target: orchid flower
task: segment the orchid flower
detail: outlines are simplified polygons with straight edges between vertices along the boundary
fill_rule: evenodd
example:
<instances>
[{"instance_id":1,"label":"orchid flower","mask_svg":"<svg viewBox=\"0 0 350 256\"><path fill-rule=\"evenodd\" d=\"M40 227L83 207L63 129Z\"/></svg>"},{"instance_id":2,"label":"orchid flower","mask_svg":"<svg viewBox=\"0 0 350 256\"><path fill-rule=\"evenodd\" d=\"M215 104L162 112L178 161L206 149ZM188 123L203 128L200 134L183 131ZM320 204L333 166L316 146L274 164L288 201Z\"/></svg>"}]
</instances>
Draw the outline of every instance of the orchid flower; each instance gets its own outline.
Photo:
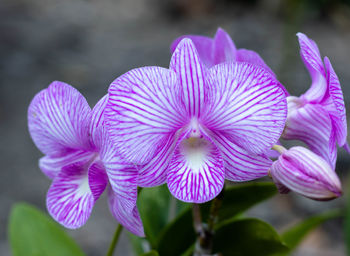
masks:
<instances>
[{"instance_id":1,"label":"orchid flower","mask_svg":"<svg viewBox=\"0 0 350 256\"><path fill-rule=\"evenodd\" d=\"M236 181L247 181L267 175L272 162L264 154L279 138L285 124L286 112L286 98L275 77L261 67L246 63L230 62L222 63L208 69L200 57L193 42L185 37L177 46L172 56L169 69L158 67L145 67L132 70L116 79L110 86L108 102L104 111L107 130L111 139L124 158L139 167L139 186L146 187L156 186L167 182L168 187L173 196L185 202L201 203L211 200L222 190L225 179Z\"/></svg>"},{"instance_id":2,"label":"orchid flower","mask_svg":"<svg viewBox=\"0 0 350 256\"><path fill-rule=\"evenodd\" d=\"M45 155L39 162L40 169L53 181L47 195L47 208L52 217L59 223L68 228L78 228L85 224L91 213L94 204L108 185L109 205L113 216L130 231L136 235L143 236L143 226L136 206L137 188L137 170L122 160L110 142L104 128L103 110L107 102L107 96L103 97L92 110L83 96L75 89L69 85L62 82L52 82L50 86L37 94L31 102L28 112L28 125L31 136L35 144Z\"/></svg>"},{"instance_id":3,"label":"orchid flower","mask_svg":"<svg viewBox=\"0 0 350 256\"><path fill-rule=\"evenodd\" d=\"M299 97L291 96L287 98L288 106L288 115L285 129L281 137L288 140L295 139L303 141L311 150L325 159L334 169L337 156L336 143L340 146L346 146L347 128L345 108L342 92L338 78L328 58L324 57L324 63L321 58L319 50L315 42L302 33L297 34L299 40L301 57L311 76L312 82L310 89L304 94Z\"/></svg>"},{"instance_id":4,"label":"orchid flower","mask_svg":"<svg viewBox=\"0 0 350 256\"><path fill-rule=\"evenodd\" d=\"M281 154L278 159L272 165L269 174L273 179L278 188L281 193L287 193L292 190L306 197L316 200L330 200L339 197L342 193L340 181L337 175L328 162L311 151L303 147L297 146L287 150L281 146L274 146Z\"/></svg>"}]
</instances>

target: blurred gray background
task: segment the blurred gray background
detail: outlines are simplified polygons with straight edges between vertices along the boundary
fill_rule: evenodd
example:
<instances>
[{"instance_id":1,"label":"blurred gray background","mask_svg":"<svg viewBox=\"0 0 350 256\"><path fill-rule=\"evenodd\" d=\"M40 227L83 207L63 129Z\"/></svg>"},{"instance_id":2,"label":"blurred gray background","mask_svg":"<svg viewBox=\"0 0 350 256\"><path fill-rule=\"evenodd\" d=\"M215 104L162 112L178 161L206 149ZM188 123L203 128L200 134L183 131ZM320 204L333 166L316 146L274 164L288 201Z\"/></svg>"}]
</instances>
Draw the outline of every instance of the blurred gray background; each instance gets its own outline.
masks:
<instances>
[{"instance_id":1,"label":"blurred gray background","mask_svg":"<svg viewBox=\"0 0 350 256\"><path fill-rule=\"evenodd\" d=\"M46 211L45 198L50 182L39 170L37 163L41 154L31 141L27 128L27 108L34 95L54 80L64 81L76 87L87 99L92 107L105 93L110 83L118 76L133 68L152 65L168 67L170 57L169 46L173 39L184 34L201 34L213 37L219 26L225 29L232 37L237 47L256 50L275 72L291 94L300 95L310 86L310 78L299 57L296 31L304 32L317 42L322 54L329 57L341 81L346 104L350 107L350 15L349 0L328 1L276 0L255 0L245 1L223 0L83 0L1 0L0 7L0 156L1 161L0 180L0 256L11 255L6 235L8 216L12 205L19 201L29 202ZM277 196L265 203L250 210L249 215L263 218L281 231L299 220L312 214L345 205L346 197L329 202L315 202L292 194L285 196ZM88 255L105 255L117 224L108 211L106 200L103 196L98 202L88 222L83 228L69 232ZM346 255L342 220L335 220L327 223L310 234L295 254L305 256L335 256ZM340 149L337 170L342 179L344 191L348 193L347 182L350 165L350 158ZM124 233L117 250L120 255L133 255Z\"/></svg>"}]
</instances>

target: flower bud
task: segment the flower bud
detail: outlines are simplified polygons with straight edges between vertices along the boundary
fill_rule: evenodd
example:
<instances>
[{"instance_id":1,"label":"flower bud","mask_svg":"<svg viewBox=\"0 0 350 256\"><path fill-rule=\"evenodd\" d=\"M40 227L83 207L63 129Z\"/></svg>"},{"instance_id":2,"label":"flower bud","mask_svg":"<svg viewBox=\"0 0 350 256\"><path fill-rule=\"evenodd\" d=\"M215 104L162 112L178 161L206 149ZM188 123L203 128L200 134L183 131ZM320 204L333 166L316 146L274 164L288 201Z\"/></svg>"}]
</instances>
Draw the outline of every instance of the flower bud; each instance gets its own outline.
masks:
<instances>
[{"instance_id":1,"label":"flower bud","mask_svg":"<svg viewBox=\"0 0 350 256\"><path fill-rule=\"evenodd\" d=\"M290 149L281 151L281 154L278 159L272 165L269 173L281 193L285 193L291 190L304 196L316 200L330 200L338 197L342 194L340 181L337 175L328 162L311 151L303 147L297 146Z\"/></svg>"}]
</instances>

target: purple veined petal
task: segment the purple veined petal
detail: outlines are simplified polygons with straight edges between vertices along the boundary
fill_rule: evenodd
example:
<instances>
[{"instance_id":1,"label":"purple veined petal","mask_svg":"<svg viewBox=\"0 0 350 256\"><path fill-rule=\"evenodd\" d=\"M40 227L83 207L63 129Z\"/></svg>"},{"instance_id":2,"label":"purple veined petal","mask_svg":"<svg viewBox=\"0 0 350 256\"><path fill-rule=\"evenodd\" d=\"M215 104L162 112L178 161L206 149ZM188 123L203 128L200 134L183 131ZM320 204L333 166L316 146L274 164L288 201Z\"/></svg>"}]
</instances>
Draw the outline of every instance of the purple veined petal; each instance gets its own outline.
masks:
<instances>
[{"instance_id":1,"label":"purple veined petal","mask_svg":"<svg viewBox=\"0 0 350 256\"><path fill-rule=\"evenodd\" d=\"M237 52L237 54L236 61L240 62L244 62L259 66L266 70L268 72L274 77L276 77L275 73L271 70L271 69L264 61L260 56L259 54L251 50L243 49L239 49ZM285 87L278 81L278 83L279 87L283 90L286 96L289 96L289 94Z\"/></svg>"},{"instance_id":2,"label":"purple veined petal","mask_svg":"<svg viewBox=\"0 0 350 256\"><path fill-rule=\"evenodd\" d=\"M224 162L219 150L207 136L202 132L202 136L195 138L187 138L188 132L184 132L184 136L181 136L169 165L167 179L168 187L173 196L182 201L196 203L204 203L216 197L223 188L225 175L224 168Z\"/></svg>"},{"instance_id":3,"label":"purple veined petal","mask_svg":"<svg viewBox=\"0 0 350 256\"><path fill-rule=\"evenodd\" d=\"M194 44L196 48L201 59L205 66L210 67L215 65L214 58L214 40L211 38L203 36L195 35L185 35L175 39L171 45L171 53L174 53L178 45L183 39L187 38L191 40Z\"/></svg>"},{"instance_id":4,"label":"purple veined petal","mask_svg":"<svg viewBox=\"0 0 350 256\"><path fill-rule=\"evenodd\" d=\"M256 65L261 67L267 71L272 75L275 77L277 76L275 74L271 69L264 61L259 54L254 51L245 49L239 49L237 52L237 56L236 61L240 62L244 62Z\"/></svg>"},{"instance_id":5,"label":"purple veined petal","mask_svg":"<svg viewBox=\"0 0 350 256\"><path fill-rule=\"evenodd\" d=\"M282 135L282 138L288 140L299 140L304 142L310 149L312 151L323 158L331 165L334 170L335 166L336 154L335 141L332 132L332 123L328 113L321 105L315 104L307 104L298 108L294 106L291 111L288 112L286 126Z\"/></svg>"},{"instance_id":6,"label":"purple veined petal","mask_svg":"<svg viewBox=\"0 0 350 256\"><path fill-rule=\"evenodd\" d=\"M106 173L105 168L102 162L100 161L94 161L90 166L88 170L88 178L89 186L95 202L96 202L105 190L108 183L108 179Z\"/></svg>"},{"instance_id":7,"label":"purple veined petal","mask_svg":"<svg viewBox=\"0 0 350 256\"><path fill-rule=\"evenodd\" d=\"M343 95L340 84L339 80L328 58L326 56L324 59L327 75L329 99L332 102L326 106L334 125L336 139L339 145L342 146L346 143L347 131L346 112Z\"/></svg>"},{"instance_id":8,"label":"purple veined petal","mask_svg":"<svg viewBox=\"0 0 350 256\"><path fill-rule=\"evenodd\" d=\"M73 229L81 227L85 224L91 213L95 200L90 188L88 173L89 163L81 162L64 167L62 170L54 180L47 194L47 208L51 216L59 223L67 228Z\"/></svg>"},{"instance_id":9,"label":"purple veined petal","mask_svg":"<svg viewBox=\"0 0 350 256\"><path fill-rule=\"evenodd\" d=\"M202 111L205 104L205 98L207 97L207 93L206 76L207 70L206 68L200 59L197 51L194 44L189 38L184 38L178 45L172 56L170 64L170 69L175 71L177 75L179 83L179 88L182 93L183 99L188 117L199 117Z\"/></svg>"},{"instance_id":10,"label":"purple veined petal","mask_svg":"<svg viewBox=\"0 0 350 256\"><path fill-rule=\"evenodd\" d=\"M105 167L109 182L111 186L115 193L124 197L128 197L137 187L138 177L138 172L135 166L130 163L125 161L120 155L117 149L108 138L108 134L104 133L104 138L102 146L100 152L100 157Z\"/></svg>"},{"instance_id":11,"label":"purple veined petal","mask_svg":"<svg viewBox=\"0 0 350 256\"><path fill-rule=\"evenodd\" d=\"M229 140L225 138L225 136L219 133L211 133L210 136L213 140L219 149L223 157L225 165L225 179L237 182L247 181L257 179L265 176L268 174L268 170L271 166L272 162L269 158L262 155L255 155L246 151L242 148L233 143Z\"/></svg>"},{"instance_id":12,"label":"purple veined petal","mask_svg":"<svg viewBox=\"0 0 350 256\"><path fill-rule=\"evenodd\" d=\"M168 166L175 148L178 139L176 134L174 135L169 135L164 143L161 144L165 145L157 151L155 155L148 163L144 165L139 167L139 176L138 185L142 187L152 187L161 185L165 183L167 178L167 174Z\"/></svg>"},{"instance_id":13,"label":"purple veined petal","mask_svg":"<svg viewBox=\"0 0 350 256\"><path fill-rule=\"evenodd\" d=\"M54 179L57 175L62 169L65 166L78 162L86 162L93 158L94 154L95 153L87 151L79 150L75 150L77 151L67 152L65 155L57 157L46 156L42 157L39 161L39 166L45 175L51 179Z\"/></svg>"},{"instance_id":14,"label":"purple veined petal","mask_svg":"<svg viewBox=\"0 0 350 256\"><path fill-rule=\"evenodd\" d=\"M300 54L303 61L309 72L312 79L312 83L311 87L303 96L310 102L316 103L320 102L323 98L327 90L327 85L324 68L321 56L318 48L316 43L312 40L308 38L305 34L301 33L297 33L299 41L300 47Z\"/></svg>"},{"instance_id":15,"label":"purple veined petal","mask_svg":"<svg viewBox=\"0 0 350 256\"><path fill-rule=\"evenodd\" d=\"M91 109L85 99L76 89L65 83L56 81L50 84L48 88L43 90L36 95L29 106L28 113L28 121L29 131L34 142L39 149L45 154L52 156L59 156L63 154L69 149L80 149L85 150L90 148L89 138L88 133Z\"/></svg>"},{"instance_id":16,"label":"purple veined petal","mask_svg":"<svg viewBox=\"0 0 350 256\"><path fill-rule=\"evenodd\" d=\"M101 141L101 137L99 133L99 131L95 131L99 128L104 124L104 118L103 113L108 101L108 94L107 94L99 100L95 106L92 110L91 117L91 121L89 129L89 131L91 138L91 142L98 150L100 147Z\"/></svg>"},{"instance_id":17,"label":"purple veined petal","mask_svg":"<svg viewBox=\"0 0 350 256\"><path fill-rule=\"evenodd\" d=\"M233 41L232 40L228 33L224 30L220 28L218 28L214 40L214 50L213 48L214 54L214 63L215 65L223 62L232 61L236 60L237 51ZM210 67L212 66L207 66Z\"/></svg>"},{"instance_id":18,"label":"purple veined petal","mask_svg":"<svg viewBox=\"0 0 350 256\"><path fill-rule=\"evenodd\" d=\"M287 112L286 99L284 92L279 88L277 80L269 73L257 66L245 63L225 63L214 66L210 69L211 99L202 118L202 124L212 131L224 133L227 139L251 153L259 154L264 152L277 142L281 134L284 127Z\"/></svg>"},{"instance_id":19,"label":"purple veined petal","mask_svg":"<svg viewBox=\"0 0 350 256\"><path fill-rule=\"evenodd\" d=\"M144 237L144 231L143 226L136 204L137 192L137 188L130 193L128 198L120 196L113 191L110 187L108 190L108 201L110 210L115 219L129 231L137 236Z\"/></svg>"},{"instance_id":20,"label":"purple veined petal","mask_svg":"<svg viewBox=\"0 0 350 256\"><path fill-rule=\"evenodd\" d=\"M270 173L273 179L284 185L286 187L304 196L317 200L327 200L332 199L341 195L341 185L338 177L329 164L321 157L315 154L311 151L302 147L293 147L282 154L277 161L274 162L271 168Z\"/></svg>"},{"instance_id":21,"label":"purple veined petal","mask_svg":"<svg viewBox=\"0 0 350 256\"><path fill-rule=\"evenodd\" d=\"M158 67L145 67L132 70L118 78L112 83L109 89L109 99L104 113L105 123L109 133L110 137L114 144L125 159L136 164L145 164L150 160L161 145L160 142L170 133L181 127L187 121L179 92L178 83L176 75L173 71Z\"/></svg>"}]
</instances>

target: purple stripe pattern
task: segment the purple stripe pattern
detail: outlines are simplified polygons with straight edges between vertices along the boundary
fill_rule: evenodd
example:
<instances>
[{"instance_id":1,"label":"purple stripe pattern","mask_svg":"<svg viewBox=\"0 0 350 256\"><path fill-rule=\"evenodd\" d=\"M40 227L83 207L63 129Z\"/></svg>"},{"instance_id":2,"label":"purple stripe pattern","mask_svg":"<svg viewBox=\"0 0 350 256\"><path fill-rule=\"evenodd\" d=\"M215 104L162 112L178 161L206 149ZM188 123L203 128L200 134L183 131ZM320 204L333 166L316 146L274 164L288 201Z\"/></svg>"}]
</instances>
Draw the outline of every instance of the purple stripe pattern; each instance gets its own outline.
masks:
<instances>
[{"instance_id":1,"label":"purple stripe pattern","mask_svg":"<svg viewBox=\"0 0 350 256\"><path fill-rule=\"evenodd\" d=\"M334 169L337 155L336 143L340 146L346 146L347 131L346 114L343 96L338 78L328 58L326 56L323 63L318 47L315 42L302 33L297 34L299 40L301 57L310 74L312 81L311 86L307 92L299 97L290 96L287 98L288 106L288 113L286 125L282 138L289 140L301 140L314 152L324 158Z\"/></svg>"},{"instance_id":2,"label":"purple stripe pattern","mask_svg":"<svg viewBox=\"0 0 350 256\"><path fill-rule=\"evenodd\" d=\"M68 152L64 155L57 157L52 157L48 155L47 155L43 157L39 160L39 166L45 175L51 179L54 179L56 176L64 166L72 164L76 162L85 162L92 158L94 153L89 151L79 150L74 150L76 151Z\"/></svg>"},{"instance_id":3,"label":"purple stripe pattern","mask_svg":"<svg viewBox=\"0 0 350 256\"><path fill-rule=\"evenodd\" d=\"M258 66L252 64L233 62L222 63L209 69L204 63L200 55L204 47L197 48L189 38L185 38L175 46L169 69L154 67L146 67L130 71L115 80L110 86L108 100L104 113L106 128L111 140L116 146L122 157L136 165L138 170L138 185L144 187L156 186L167 182L170 192L177 198L186 202L202 203L213 199L222 189L225 178L236 181L247 181L267 175L272 160L265 157L265 153L279 138L285 124L287 108L286 97L277 80L271 73ZM229 37L223 34L218 36L218 44L234 49L234 45L229 43ZM218 59L231 56L219 53ZM195 36L195 42L204 38ZM203 40L205 44L209 41Z\"/></svg>"},{"instance_id":4,"label":"purple stripe pattern","mask_svg":"<svg viewBox=\"0 0 350 256\"><path fill-rule=\"evenodd\" d=\"M91 214L94 202L94 197L90 189L88 175L88 163L81 162L83 163L77 163L64 167L54 180L47 194L47 208L52 217L59 223L67 228L71 228L73 229L84 225Z\"/></svg>"},{"instance_id":5,"label":"purple stripe pattern","mask_svg":"<svg viewBox=\"0 0 350 256\"><path fill-rule=\"evenodd\" d=\"M28 113L28 123L29 131L36 146L45 154L53 156L61 156L71 149L84 149L89 148L88 132L90 108L84 97L75 89L67 84L56 81L51 83L48 89L43 90L36 95L29 106Z\"/></svg>"},{"instance_id":6,"label":"purple stripe pattern","mask_svg":"<svg viewBox=\"0 0 350 256\"><path fill-rule=\"evenodd\" d=\"M196 35L187 35L181 36L174 40L170 48L172 53L174 53L177 46L184 38L188 38L192 40L204 65L208 68L210 68L218 64L226 62L240 62L249 63L262 68L273 76L276 77L274 73L268 66L260 56L259 54L251 50L243 49L237 49L233 41L227 32L221 28L218 28L214 38ZM281 83L279 83L279 87L283 90L286 95L289 95L287 91Z\"/></svg>"},{"instance_id":7,"label":"purple stripe pattern","mask_svg":"<svg viewBox=\"0 0 350 256\"><path fill-rule=\"evenodd\" d=\"M270 174L282 193L285 193L291 190L304 196L316 200L330 200L342 195L341 185L338 177L329 164L322 158L311 151L303 147L292 147L292 148L283 152L278 159L278 160L273 163L270 172Z\"/></svg>"},{"instance_id":8,"label":"purple stripe pattern","mask_svg":"<svg viewBox=\"0 0 350 256\"><path fill-rule=\"evenodd\" d=\"M155 154L158 148L169 133L173 132L180 128L185 121L185 114L182 107L182 101L179 91L177 77L173 71L158 67L144 67L146 68L135 69L116 79L111 85L109 89L109 99L104 114L109 127L115 127L108 130L113 142L125 159L136 164L146 164Z\"/></svg>"},{"instance_id":9,"label":"purple stripe pattern","mask_svg":"<svg viewBox=\"0 0 350 256\"><path fill-rule=\"evenodd\" d=\"M187 202L200 203L207 202L216 196L223 189L225 175L224 174L224 162L219 150L210 140L211 139L204 135L200 138L196 138L184 136L178 143L169 166L169 170L167 176L167 182L169 190L177 199Z\"/></svg>"},{"instance_id":10,"label":"purple stripe pattern","mask_svg":"<svg viewBox=\"0 0 350 256\"><path fill-rule=\"evenodd\" d=\"M30 105L28 112L28 122L29 130L35 144L45 155L39 162L39 166L46 175L53 180L47 195L47 207L49 212L54 219L67 228L78 228L85 224L91 213L94 203L104 191L107 186L111 186L114 193L123 196L116 197L112 194L112 200L117 201L120 197L120 202L115 202L111 212L120 223L124 224L126 228L137 235L144 235L141 219L139 217L136 206L138 173L136 168L122 160L106 133L104 127L104 109L107 103L108 95L102 98L91 111L85 99L76 89L62 82L53 82L49 87L36 95ZM129 214L115 214L116 211L125 211L130 208ZM138 223L137 227L133 223Z\"/></svg>"},{"instance_id":11,"label":"purple stripe pattern","mask_svg":"<svg viewBox=\"0 0 350 256\"><path fill-rule=\"evenodd\" d=\"M207 94L208 89L207 88L206 77L207 72L205 67L200 60L199 56L195 47L191 40L185 38L180 44L180 46L174 52L172 56L170 64L170 68L176 73L178 80L182 92L181 97L185 105L186 111L189 117L200 117Z\"/></svg>"},{"instance_id":12,"label":"purple stripe pattern","mask_svg":"<svg viewBox=\"0 0 350 256\"><path fill-rule=\"evenodd\" d=\"M213 92L209 106L206 110L203 120L207 128L227 134L227 138L248 151L256 154L264 152L268 148L275 144L282 132L286 116L286 99L284 93L278 86L276 79L259 67L249 64L238 63L234 64L227 64L220 64L210 69L210 75L212 78L210 84Z\"/></svg>"}]
</instances>

